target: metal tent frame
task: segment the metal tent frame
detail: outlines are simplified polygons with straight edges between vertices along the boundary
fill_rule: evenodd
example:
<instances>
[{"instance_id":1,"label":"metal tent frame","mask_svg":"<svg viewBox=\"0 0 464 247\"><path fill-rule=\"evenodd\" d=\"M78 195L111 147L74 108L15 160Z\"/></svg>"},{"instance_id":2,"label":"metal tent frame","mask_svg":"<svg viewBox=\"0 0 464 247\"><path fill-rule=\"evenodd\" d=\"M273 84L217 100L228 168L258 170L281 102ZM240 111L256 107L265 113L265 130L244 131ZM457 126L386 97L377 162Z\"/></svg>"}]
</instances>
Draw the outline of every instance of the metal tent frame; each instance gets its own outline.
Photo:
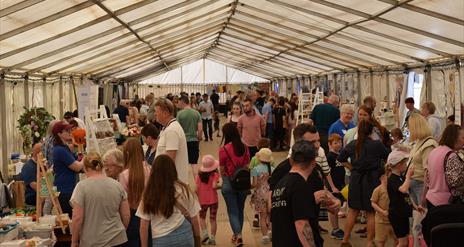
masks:
<instances>
[{"instance_id":1,"label":"metal tent frame","mask_svg":"<svg viewBox=\"0 0 464 247\"><path fill-rule=\"evenodd\" d=\"M99 80L140 80L139 75L156 75L176 68L195 58L214 59L224 64L271 79L281 77L321 74L354 69L372 69L391 66L407 68L411 66L426 65L443 58L452 59L461 58L464 52L464 5L461 1L439 0L426 2L419 0L336 1L330 0L187 0L169 1L139 0L82 0L64 3L49 0L11 1L4 2L0 8L0 67L3 73L16 72L46 76L67 75L83 75ZM420 20L424 25L416 21L409 24L406 20ZM27 37L32 42L18 42ZM70 24L74 19L79 24ZM117 62L112 59L117 56Z\"/></svg>"}]
</instances>

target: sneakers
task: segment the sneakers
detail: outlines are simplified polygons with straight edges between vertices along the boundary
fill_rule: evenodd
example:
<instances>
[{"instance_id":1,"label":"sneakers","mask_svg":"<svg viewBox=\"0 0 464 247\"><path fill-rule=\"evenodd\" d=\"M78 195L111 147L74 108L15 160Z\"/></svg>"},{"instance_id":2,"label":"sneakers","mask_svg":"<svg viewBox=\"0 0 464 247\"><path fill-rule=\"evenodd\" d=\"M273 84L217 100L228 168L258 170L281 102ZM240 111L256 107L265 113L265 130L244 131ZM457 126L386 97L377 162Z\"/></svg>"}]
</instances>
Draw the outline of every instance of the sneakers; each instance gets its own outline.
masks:
<instances>
[{"instance_id":1,"label":"sneakers","mask_svg":"<svg viewBox=\"0 0 464 247\"><path fill-rule=\"evenodd\" d=\"M367 227L363 227L361 228L360 228L356 230L355 229L355 233L360 234L368 232L367 231Z\"/></svg>"},{"instance_id":2,"label":"sneakers","mask_svg":"<svg viewBox=\"0 0 464 247\"><path fill-rule=\"evenodd\" d=\"M262 237L261 242L263 244L267 244L271 243L271 240L269 236L266 235Z\"/></svg>"},{"instance_id":3,"label":"sneakers","mask_svg":"<svg viewBox=\"0 0 464 247\"><path fill-rule=\"evenodd\" d=\"M335 229L337 230L332 230L330 236L331 238L339 240L342 240L344 236L344 231L340 229Z\"/></svg>"},{"instance_id":4,"label":"sneakers","mask_svg":"<svg viewBox=\"0 0 464 247\"><path fill-rule=\"evenodd\" d=\"M202 239L201 237L201 242L202 244L206 244L209 240L209 236L206 234L207 235L203 235Z\"/></svg>"},{"instance_id":5,"label":"sneakers","mask_svg":"<svg viewBox=\"0 0 464 247\"><path fill-rule=\"evenodd\" d=\"M257 213L255 216L252 224L253 228L258 229L260 229L259 215L258 217Z\"/></svg>"},{"instance_id":6,"label":"sneakers","mask_svg":"<svg viewBox=\"0 0 464 247\"><path fill-rule=\"evenodd\" d=\"M203 244L207 245L216 245L216 243L215 239L209 239L206 241L207 242Z\"/></svg>"},{"instance_id":7,"label":"sneakers","mask_svg":"<svg viewBox=\"0 0 464 247\"><path fill-rule=\"evenodd\" d=\"M243 241L241 237L237 237L235 243L235 247L242 247L243 245Z\"/></svg>"},{"instance_id":8,"label":"sneakers","mask_svg":"<svg viewBox=\"0 0 464 247\"><path fill-rule=\"evenodd\" d=\"M360 215L359 222L362 224L366 224L367 222L367 221L366 217L362 215L361 217Z\"/></svg>"},{"instance_id":9,"label":"sneakers","mask_svg":"<svg viewBox=\"0 0 464 247\"><path fill-rule=\"evenodd\" d=\"M328 230L324 228L320 225L319 224L319 229L320 233L328 233Z\"/></svg>"}]
</instances>

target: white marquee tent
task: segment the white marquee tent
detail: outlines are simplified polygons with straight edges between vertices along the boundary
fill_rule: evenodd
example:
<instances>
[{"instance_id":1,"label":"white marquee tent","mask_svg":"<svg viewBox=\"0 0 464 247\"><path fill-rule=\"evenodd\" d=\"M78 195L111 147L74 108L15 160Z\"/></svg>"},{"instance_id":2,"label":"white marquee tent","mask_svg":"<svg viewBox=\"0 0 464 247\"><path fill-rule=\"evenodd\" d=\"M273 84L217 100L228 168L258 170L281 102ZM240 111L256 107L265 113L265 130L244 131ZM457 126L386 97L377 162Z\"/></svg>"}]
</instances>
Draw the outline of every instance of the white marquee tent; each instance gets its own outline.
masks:
<instances>
[{"instance_id":1,"label":"white marquee tent","mask_svg":"<svg viewBox=\"0 0 464 247\"><path fill-rule=\"evenodd\" d=\"M211 82L231 83L243 80L233 78L243 72L247 83L263 79L271 82L274 90L284 95L298 89L302 85L327 87L341 95L343 99L358 102L366 95L373 95L378 99L394 100L397 95L403 96L413 94L415 82L423 77L421 99L435 101L441 115L459 111L464 89L464 1L458 0L149 0L1 0L0 5L0 117L1 149L0 156L4 173L9 154L19 150L21 140L15 126L23 107L43 106L57 117L65 111L75 109L75 90L86 77L101 86L103 102L110 103L113 96L112 83L117 83L127 90L129 97L140 89L138 83L204 84ZM205 73L210 64L221 73Z\"/></svg>"}]
</instances>

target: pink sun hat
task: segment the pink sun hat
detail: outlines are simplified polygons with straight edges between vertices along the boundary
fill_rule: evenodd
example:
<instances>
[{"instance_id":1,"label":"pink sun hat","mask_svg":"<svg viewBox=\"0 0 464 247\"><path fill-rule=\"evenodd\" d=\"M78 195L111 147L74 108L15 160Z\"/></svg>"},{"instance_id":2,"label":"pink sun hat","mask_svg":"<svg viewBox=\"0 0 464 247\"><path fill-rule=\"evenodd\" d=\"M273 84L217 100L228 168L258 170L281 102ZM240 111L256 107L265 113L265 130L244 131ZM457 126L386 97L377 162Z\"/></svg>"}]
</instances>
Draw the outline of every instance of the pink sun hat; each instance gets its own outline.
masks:
<instances>
[{"instance_id":1,"label":"pink sun hat","mask_svg":"<svg viewBox=\"0 0 464 247\"><path fill-rule=\"evenodd\" d=\"M211 155L204 155L202 158L202 163L199 170L202 172L210 172L216 170L219 166L219 161L215 160L213 156Z\"/></svg>"}]
</instances>

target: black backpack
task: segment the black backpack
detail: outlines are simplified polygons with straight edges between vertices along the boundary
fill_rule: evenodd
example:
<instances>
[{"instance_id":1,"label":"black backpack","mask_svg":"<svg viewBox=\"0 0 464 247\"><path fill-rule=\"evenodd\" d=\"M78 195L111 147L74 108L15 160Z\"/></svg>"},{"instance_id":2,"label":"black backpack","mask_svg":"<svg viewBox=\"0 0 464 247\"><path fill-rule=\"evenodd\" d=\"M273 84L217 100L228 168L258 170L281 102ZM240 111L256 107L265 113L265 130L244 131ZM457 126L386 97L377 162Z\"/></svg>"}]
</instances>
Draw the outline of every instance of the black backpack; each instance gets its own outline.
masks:
<instances>
[{"instance_id":1,"label":"black backpack","mask_svg":"<svg viewBox=\"0 0 464 247\"><path fill-rule=\"evenodd\" d=\"M249 169L246 167L241 167L237 169L236 169L233 174L230 178L232 188L235 190L242 191L246 191L251 189L251 175ZM225 151L229 159L236 168L237 166L233 161L230 156L225 147L224 146L224 151Z\"/></svg>"},{"instance_id":2,"label":"black backpack","mask_svg":"<svg viewBox=\"0 0 464 247\"><path fill-rule=\"evenodd\" d=\"M233 189L240 191L246 191L251 189L251 185L250 172L248 168L243 167L236 170L231 178L231 185Z\"/></svg>"}]
</instances>

